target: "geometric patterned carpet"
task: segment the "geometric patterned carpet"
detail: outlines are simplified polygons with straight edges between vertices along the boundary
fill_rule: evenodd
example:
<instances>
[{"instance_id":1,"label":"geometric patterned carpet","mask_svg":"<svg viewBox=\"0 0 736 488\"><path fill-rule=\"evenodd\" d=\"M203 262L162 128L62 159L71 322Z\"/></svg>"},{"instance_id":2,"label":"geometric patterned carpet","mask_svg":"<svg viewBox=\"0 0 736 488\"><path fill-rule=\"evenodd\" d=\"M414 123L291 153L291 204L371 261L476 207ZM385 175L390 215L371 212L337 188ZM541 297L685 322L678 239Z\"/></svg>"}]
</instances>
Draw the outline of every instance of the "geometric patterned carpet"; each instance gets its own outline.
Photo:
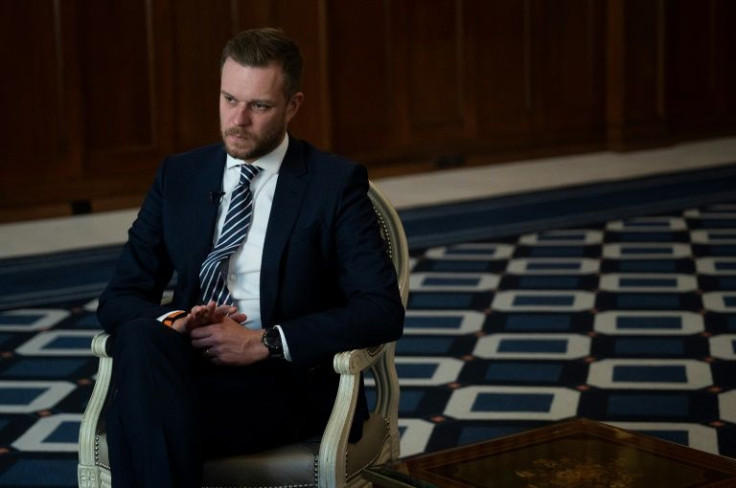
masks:
<instances>
[{"instance_id":1,"label":"geometric patterned carpet","mask_svg":"<svg viewBox=\"0 0 736 488\"><path fill-rule=\"evenodd\" d=\"M432 247L413 254L410 298L404 337L397 344L397 366L402 386L399 423L402 433L402 457L519 432L578 415L667 439L705 451L736 457L736 202L649 217L642 217L478 242ZM25 293L14 297L0 314L0 487L76 487L76 444L80 417L91 392L98 361L89 354L90 340L100 329L94 314L96 303L90 285L69 287L55 298ZM14 262L0 267L0 277L13 276L19 266L35 264ZM73 280L68 271L53 269L48 280ZM104 267L91 273L102 281L111 268ZM90 261L109 252L86 253ZM17 281L12 289L22 289L28 284Z\"/></svg>"},{"instance_id":2,"label":"geometric patterned carpet","mask_svg":"<svg viewBox=\"0 0 736 488\"><path fill-rule=\"evenodd\" d=\"M402 385L401 424L404 428L402 456L469 443L529 429L576 416L599 420L711 452L736 457L736 204L720 204L670 215L612 221L596 226L523 235L517 238L431 248L417 257L411 275L411 293L405 335L398 343L397 363Z\"/></svg>"}]
</instances>

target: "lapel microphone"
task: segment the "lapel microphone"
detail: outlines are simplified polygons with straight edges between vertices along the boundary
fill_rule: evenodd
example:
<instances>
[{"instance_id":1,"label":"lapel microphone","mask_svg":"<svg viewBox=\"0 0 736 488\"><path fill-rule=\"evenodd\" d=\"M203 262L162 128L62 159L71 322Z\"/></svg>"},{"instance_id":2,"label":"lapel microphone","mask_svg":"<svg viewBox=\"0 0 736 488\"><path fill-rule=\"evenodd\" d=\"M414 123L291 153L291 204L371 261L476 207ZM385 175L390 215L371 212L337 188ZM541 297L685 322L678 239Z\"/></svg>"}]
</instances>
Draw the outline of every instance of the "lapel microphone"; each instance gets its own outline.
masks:
<instances>
[{"instance_id":1,"label":"lapel microphone","mask_svg":"<svg viewBox=\"0 0 736 488\"><path fill-rule=\"evenodd\" d=\"M225 192L214 191L210 191L209 194L209 203L214 204L219 204L222 198L225 194Z\"/></svg>"}]
</instances>

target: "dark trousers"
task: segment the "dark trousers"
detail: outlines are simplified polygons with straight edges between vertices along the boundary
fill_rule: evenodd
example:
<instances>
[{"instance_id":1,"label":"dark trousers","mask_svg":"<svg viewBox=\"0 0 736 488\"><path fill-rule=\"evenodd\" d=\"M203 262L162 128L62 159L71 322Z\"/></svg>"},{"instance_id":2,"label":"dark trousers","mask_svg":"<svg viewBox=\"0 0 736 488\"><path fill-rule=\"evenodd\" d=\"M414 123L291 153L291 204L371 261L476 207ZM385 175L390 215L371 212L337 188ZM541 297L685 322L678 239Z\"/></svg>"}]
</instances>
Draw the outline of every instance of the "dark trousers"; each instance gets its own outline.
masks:
<instances>
[{"instance_id":1,"label":"dark trousers","mask_svg":"<svg viewBox=\"0 0 736 488\"><path fill-rule=\"evenodd\" d=\"M295 391L291 387L285 363L281 361L266 361L245 367L213 366L201 353L191 347L189 336L181 334L152 319L141 319L122 325L114 336L114 389L106 417L113 486L117 488L130 487L200 487L203 459L257 451L299 440L301 420Z\"/></svg>"}]
</instances>

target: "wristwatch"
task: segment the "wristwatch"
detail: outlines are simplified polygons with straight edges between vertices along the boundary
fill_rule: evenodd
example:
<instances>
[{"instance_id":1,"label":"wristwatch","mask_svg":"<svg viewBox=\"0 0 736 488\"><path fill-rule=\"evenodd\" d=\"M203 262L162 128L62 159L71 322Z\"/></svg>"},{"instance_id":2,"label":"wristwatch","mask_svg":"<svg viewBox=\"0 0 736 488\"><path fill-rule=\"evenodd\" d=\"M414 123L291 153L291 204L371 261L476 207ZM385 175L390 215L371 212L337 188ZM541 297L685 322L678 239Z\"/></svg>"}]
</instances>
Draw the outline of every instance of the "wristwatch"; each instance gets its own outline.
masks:
<instances>
[{"instance_id":1,"label":"wristwatch","mask_svg":"<svg viewBox=\"0 0 736 488\"><path fill-rule=\"evenodd\" d=\"M284 354L282 340L280 331L274 327L265 329L261 339L262 343L269 349L269 357L275 359L284 359Z\"/></svg>"}]
</instances>

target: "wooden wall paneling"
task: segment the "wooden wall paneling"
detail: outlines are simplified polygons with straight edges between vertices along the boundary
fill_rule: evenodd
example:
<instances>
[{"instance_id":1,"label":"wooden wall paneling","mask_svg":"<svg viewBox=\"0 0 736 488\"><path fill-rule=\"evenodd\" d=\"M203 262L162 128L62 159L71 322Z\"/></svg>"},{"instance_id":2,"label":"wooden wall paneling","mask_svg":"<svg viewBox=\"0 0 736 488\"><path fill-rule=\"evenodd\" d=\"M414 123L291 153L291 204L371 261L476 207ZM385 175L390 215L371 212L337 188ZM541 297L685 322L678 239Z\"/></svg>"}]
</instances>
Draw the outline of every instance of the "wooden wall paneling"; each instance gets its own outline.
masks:
<instances>
[{"instance_id":1,"label":"wooden wall paneling","mask_svg":"<svg viewBox=\"0 0 736 488\"><path fill-rule=\"evenodd\" d=\"M276 21L276 15L277 1L269 0L227 0L231 9L231 35L243 30L252 28L271 27L279 27Z\"/></svg>"},{"instance_id":2,"label":"wooden wall paneling","mask_svg":"<svg viewBox=\"0 0 736 488\"><path fill-rule=\"evenodd\" d=\"M58 3L47 0L32 0L24 2L0 2L0 29L3 33L4 42L0 43L0 57L5 75L0 78L0 91L4 97L0 116L2 121L0 133L0 206L53 201L53 196L39 195L35 190L43 184L57 184L80 170L69 157L72 151L68 124L66 120L63 71L64 66L59 45L61 30Z\"/></svg>"},{"instance_id":3,"label":"wooden wall paneling","mask_svg":"<svg viewBox=\"0 0 736 488\"><path fill-rule=\"evenodd\" d=\"M722 40L718 42L720 64L722 77L719 86L720 97L717 104L724 109L724 124L731 129L736 128L736 87L736 52L736 30L734 26L736 22L736 2L729 0L719 0L718 28L722 35Z\"/></svg>"},{"instance_id":4,"label":"wooden wall paneling","mask_svg":"<svg viewBox=\"0 0 736 488\"><path fill-rule=\"evenodd\" d=\"M408 62L410 54L410 46L413 41L407 27L407 11L408 5L402 0L387 0L386 4L388 19L389 39L392 43L387 54L390 63L388 72L393 73L392 81L394 109L392 113L393 117L393 132L396 138L396 144L392 149L400 154L420 149L411 140L411 123L409 110L410 100L410 85L409 81L411 68Z\"/></svg>"},{"instance_id":5,"label":"wooden wall paneling","mask_svg":"<svg viewBox=\"0 0 736 488\"><path fill-rule=\"evenodd\" d=\"M278 0L273 2L272 19L273 24L281 27L299 44L304 60L303 90L305 95L304 104L290 126L290 131L297 137L305 139L322 148L330 149L332 144L330 111L331 95L329 88L329 47L326 0Z\"/></svg>"},{"instance_id":6,"label":"wooden wall paneling","mask_svg":"<svg viewBox=\"0 0 736 488\"><path fill-rule=\"evenodd\" d=\"M281 27L300 43L306 63L304 85L307 101L301 112L292 123L291 130L299 137L304 137L323 146L328 140L327 119L324 115L326 102L322 92L323 41L320 32L321 17L321 1L297 2L258 0L232 0L216 2L202 2L198 0L182 0L175 3L176 73L177 148L181 150L220 141L218 104L220 73L219 68L220 55L225 44L233 35L245 29L270 26Z\"/></svg>"},{"instance_id":7,"label":"wooden wall paneling","mask_svg":"<svg viewBox=\"0 0 736 488\"><path fill-rule=\"evenodd\" d=\"M626 94L624 101L628 120L632 123L654 124L656 132L650 135L657 138L662 128L664 113L664 16L665 0L626 0L625 25L626 58L625 77Z\"/></svg>"},{"instance_id":8,"label":"wooden wall paneling","mask_svg":"<svg viewBox=\"0 0 736 488\"><path fill-rule=\"evenodd\" d=\"M64 165L76 181L83 181L85 177L85 129L84 122L85 118L83 98L83 89L81 76L78 32L79 10L83 4L76 0L68 1L54 0L57 22L56 48L58 57L61 61L59 76L60 82L60 104L62 108L62 114L61 118L64 122L65 143Z\"/></svg>"},{"instance_id":9,"label":"wooden wall paneling","mask_svg":"<svg viewBox=\"0 0 736 488\"><path fill-rule=\"evenodd\" d=\"M170 0L113 0L93 4L80 1L77 16L77 44L84 116L83 121L85 174L82 200L89 200L92 210L116 208L126 202L139 202L152 180L157 166L163 158L174 150L174 117L173 20Z\"/></svg>"},{"instance_id":10,"label":"wooden wall paneling","mask_svg":"<svg viewBox=\"0 0 736 488\"><path fill-rule=\"evenodd\" d=\"M674 135L683 136L707 132L713 128L718 107L717 93L719 70L717 53L719 38L717 19L720 10L717 0L703 0L699 2L684 0L669 0L666 5L667 27L667 109L670 126Z\"/></svg>"},{"instance_id":11,"label":"wooden wall paneling","mask_svg":"<svg viewBox=\"0 0 736 488\"><path fill-rule=\"evenodd\" d=\"M624 134L626 118L624 103L624 98L626 91L626 69L625 57L627 52L626 47L626 29L625 0L608 0L607 5L606 71L606 103L607 143L610 149L619 149L623 147L625 138Z\"/></svg>"},{"instance_id":12,"label":"wooden wall paneling","mask_svg":"<svg viewBox=\"0 0 736 488\"><path fill-rule=\"evenodd\" d=\"M332 139L335 152L354 155L363 161L369 160L377 154L397 146L399 139L398 108L394 68L395 34L391 28L391 12L386 2L364 2L354 5L349 2L331 2L328 10L329 66L328 88L331 94Z\"/></svg>"},{"instance_id":13,"label":"wooden wall paneling","mask_svg":"<svg viewBox=\"0 0 736 488\"><path fill-rule=\"evenodd\" d=\"M468 0L465 4L465 15L469 41L468 72L473 88L474 116L477 121L478 144L487 147L517 147L528 141L532 128L532 114L538 104L538 99L532 91L532 76L531 53L532 49L530 0Z\"/></svg>"},{"instance_id":14,"label":"wooden wall paneling","mask_svg":"<svg viewBox=\"0 0 736 488\"><path fill-rule=\"evenodd\" d=\"M0 24L5 40L0 46L0 56L9 75L0 79L0 89L6 96L0 116L0 220L68 213L74 210L115 208L140 198L150 183L155 167L165 154L218 140L219 53L227 39L242 28L281 25L302 47L306 63L304 86L306 103L290 129L300 137L378 168L399 164L412 169L426 169L448 155L491 161L597 147L607 140L610 148L626 149L637 145L736 132L736 3L731 0L441 0L383 0L375 3L356 0L105 0L28 0L0 2Z\"/></svg>"},{"instance_id":15,"label":"wooden wall paneling","mask_svg":"<svg viewBox=\"0 0 736 488\"><path fill-rule=\"evenodd\" d=\"M174 69L175 73L173 89L175 100L174 106L176 137L176 150L181 151L216 142L221 140L219 128L220 58L225 43L236 31L236 8L240 6L231 1L203 2L199 0L177 0L173 5L175 22L174 27Z\"/></svg>"},{"instance_id":16,"label":"wooden wall paneling","mask_svg":"<svg viewBox=\"0 0 736 488\"><path fill-rule=\"evenodd\" d=\"M648 145L664 144L667 132L664 102L665 93L664 74L664 0L609 0L607 4L607 64L606 68L607 138L608 148L616 150L626 150Z\"/></svg>"},{"instance_id":17,"label":"wooden wall paneling","mask_svg":"<svg viewBox=\"0 0 736 488\"><path fill-rule=\"evenodd\" d=\"M463 21L462 0L434 0L430 2L419 0L404 0L396 3L400 21L405 25L404 31L407 41L406 58L397 61L406 65L407 109L411 144L437 148L438 152L446 152L448 147L463 139L466 133L466 96Z\"/></svg>"},{"instance_id":18,"label":"wooden wall paneling","mask_svg":"<svg viewBox=\"0 0 736 488\"><path fill-rule=\"evenodd\" d=\"M176 76L174 51L177 46L174 28L177 17L173 13L175 0L146 0L148 7L147 27L149 32L148 43L148 49L152 54L149 58L149 64L153 77L150 81L150 87L153 98L152 103L152 116L154 132L154 142L157 164L161 158L176 150L176 138L177 130L176 125L175 96Z\"/></svg>"},{"instance_id":19,"label":"wooden wall paneling","mask_svg":"<svg viewBox=\"0 0 736 488\"><path fill-rule=\"evenodd\" d=\"M324 0L231 0L233 7L233 34L245 29L264 27L280 27L299 44L305 63L303 90L305 94L305 103L290 124L289 130L295 137L304 138L319 146L329 148L331 144L329 110L329 95L325 82L327 70L326 6Z\"/></svg>"},{"instance_id":20,"label":"wooden wall paneling","mask_svg":"<svg viewBox=\"0 0 736 488\"><path fill-rule=\"evenodd\" d=\"M709 118L712 128L720 132L733 133L736 129L736 87L736 30L733 26L736 22L736 5L734 1L716 0L712 3L711 14L712 32L711 39L713 79L713 113Z\"/></svg>"},{"instance_id":21,"label":"wooden wall paneling","mask_svg":"<svg viewBox=\"0 0 736 488\"><path fill-rule=\"evenodd\" d=\"M596 0L569 0L563 3L543 0L532 0L532 31L534 38L532 55L533 71L533 92L542 99L543 109L535 113L537 141L542 144L559 144L604 141L604 82L603 4Z\"/></svg>"},{"instance_id":22,"label":"wooden wall paneling","mask_svg":"<svg viewBox=\"0 0 736 488\"><path fill-rule=\"evenodd\" d=\"M83 98L86 169L92 174L103 174L135 172L150 166L150 159L156 156L156 98L159 93L156 89L156 79L151 2L143 0L114 0L116 1L86 3L78 11L77 38Z\"/></svg>"}]
</instances>

